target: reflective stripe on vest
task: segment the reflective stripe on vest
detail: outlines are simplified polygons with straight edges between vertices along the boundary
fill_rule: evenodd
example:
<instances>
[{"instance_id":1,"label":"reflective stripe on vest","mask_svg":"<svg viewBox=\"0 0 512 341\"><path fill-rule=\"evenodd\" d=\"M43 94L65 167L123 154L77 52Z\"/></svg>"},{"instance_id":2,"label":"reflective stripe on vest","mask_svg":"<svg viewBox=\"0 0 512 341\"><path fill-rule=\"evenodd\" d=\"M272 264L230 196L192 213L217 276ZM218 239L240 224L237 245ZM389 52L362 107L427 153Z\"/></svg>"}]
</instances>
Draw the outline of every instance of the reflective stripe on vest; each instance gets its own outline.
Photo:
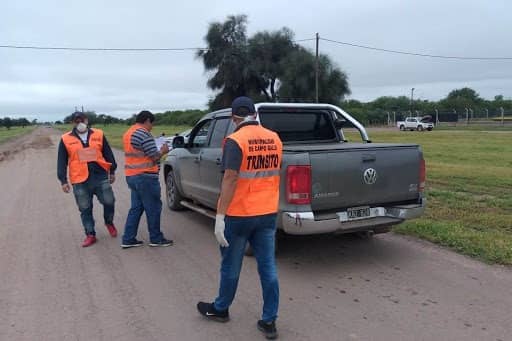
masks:
<instances>
[{"instance_id":1,"label":"reflective stripe on vest","mask_svg":"<svg viewBox=\"0 0 512 341\"><path fill-rule=\"evenodd\" d=\"M144 173L158 173L159 169L158 164L152 159L144 154L144 152L136 149L132 146L131 141L132 136L135 131L139 129L143 129L149 133L141 124L136 124L131 126L123 136L123 141L125 156L125 176L131 176Z\"/></svg>"},{"instance_id":2,"label":"reflective stripe on vest","mask_svg":"<svg viewBox=\"0 0 512 341\"><path fill-rule=\"evenodd\" d=\"M105 160L102 154L104 136L102 131L98 129L90 129L89 144L88 148L96 150L95 158L92 157L87 161L80 159L80 155L84 155L83 151L86 149L81 140L70 132L62 135L62 140L68 154L69 181L73 184L82 183L88 179L89 175L87 162L95 162L107 172L110 170L111 164ZM93 156L94 154L87 152L88 156Z\"/></svg>"},{"instance_id":3,"label":"reflective stripe on vest","mask_svg":"<svg viewBox=\"0 0 512 341\"><path fill-rule=\"evenodd\" d=\"M240 128L228 137L237 143L242 153L242 161L239 172L235 192L228 208L226 214L230 216L255 216L267 214L276 213L278 209L279 197L279 178L282 156L282 144L277 134L259 125L248 125Z\"/></svg>"}]
</instances>

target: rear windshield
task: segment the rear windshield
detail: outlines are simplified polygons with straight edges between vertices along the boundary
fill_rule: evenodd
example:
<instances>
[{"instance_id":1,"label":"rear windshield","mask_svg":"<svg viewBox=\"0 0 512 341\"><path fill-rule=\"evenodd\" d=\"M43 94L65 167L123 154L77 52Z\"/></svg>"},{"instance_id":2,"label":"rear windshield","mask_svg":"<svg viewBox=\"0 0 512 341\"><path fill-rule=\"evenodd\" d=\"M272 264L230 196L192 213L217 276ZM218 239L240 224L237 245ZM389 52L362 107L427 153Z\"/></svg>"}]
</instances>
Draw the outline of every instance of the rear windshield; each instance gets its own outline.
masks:
<instances>
[{"instance_id":1,"label":"rear windshield","mask_svg":"<svg viewBox=\"0 0 512 341\"><path fill-rule=\"evenodd\" d=\"M264 111L259 111L260 120L263 126L276 132L283 142L299 142L322 141L332 141L337 139L335 129L332 123L331 114L325 111L288 111L284 112Z\"/></svg>"}]
</instances>

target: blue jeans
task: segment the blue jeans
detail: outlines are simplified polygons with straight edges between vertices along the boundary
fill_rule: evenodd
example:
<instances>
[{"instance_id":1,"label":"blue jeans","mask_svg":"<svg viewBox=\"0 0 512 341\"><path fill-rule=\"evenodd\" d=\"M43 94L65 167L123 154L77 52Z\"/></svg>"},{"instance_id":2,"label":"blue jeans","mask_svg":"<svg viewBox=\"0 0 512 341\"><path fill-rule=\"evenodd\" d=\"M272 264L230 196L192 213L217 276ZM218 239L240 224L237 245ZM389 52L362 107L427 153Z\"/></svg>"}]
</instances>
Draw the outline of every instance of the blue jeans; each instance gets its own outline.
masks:
<instances>
[{"instance_id":1,"label":"blue jeans","mask_svg":"<svg viewBox=\"0 0 512 341\"><path fill-rule=\"evenodd\" d=\"M93 197L95 194L104 209L104 220L105 224L113 224L115 199L112 188L108 180L109 179L95 180L90 178L85 182L73 185L73 191L77 205L81 214L81 219L86 235L95 235L95 222L93 216Z\"/></svg>"},{"instance_id":2,"label":"blue jeans","mask_svg":"<svg viewBox=\"0 0 512 341\"><path fill-rule=\"evenodd\" d=\"M136 239L139 223L143 212L146 213L149 234L151 242L158 243L163 239L163 235L160 229L160 219L162 207L161 196L161 189L158 176L147 174L138 174L140 175L127 176L126 180L131 192L131 207L128 214L122 239L123 243L128 243Z\"/></svg>"},{"instance_id":3,"label":"blue jeans","mask_svg":"<svg viewBox=\"0 0 512 341\"><path fill-rule=\"evenodd\" d=\"M220 273L221 275L219 293L214 302L215 309L219 311L224 311L228 309L232 302L236 293L241 268L245 250L246 243L249 242L254 251L254 255L257 261L264 303L263 306L262 321L268 322L276 320L277 316L279 301L279 287L277 271L275 261L275 248L276 214L249 217L237 217L225 216L225 237L229 244L226 248L220 247L222 259Z\"/></svg>"}]
</instances>

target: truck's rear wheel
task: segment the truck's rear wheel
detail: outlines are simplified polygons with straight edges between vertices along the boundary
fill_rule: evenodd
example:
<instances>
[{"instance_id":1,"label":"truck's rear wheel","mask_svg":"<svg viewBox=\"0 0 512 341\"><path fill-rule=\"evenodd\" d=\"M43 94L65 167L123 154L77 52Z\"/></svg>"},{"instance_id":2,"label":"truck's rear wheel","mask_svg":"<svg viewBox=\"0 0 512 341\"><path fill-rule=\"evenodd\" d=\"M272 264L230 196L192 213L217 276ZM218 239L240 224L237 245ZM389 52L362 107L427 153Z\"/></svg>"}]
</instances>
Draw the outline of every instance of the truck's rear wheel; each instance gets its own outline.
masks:
<instances>
[{"instance_id":1,"label":"truck's rear wheel","mask_svg":"<svg viewBox=\"0 0 512 341\"><path fill-rule=\"evenodd\" d=\"M417 127L417 131L423 131L423 126L422 125L418 125Z\"/></svg>"},{"instance_id":2,"label":"truck's rear wheel","mask_svg":"<svg viewBox=\"0 0 512 341\"><path fill-rule=\"evenodd\" d=\"M179 203L183 200L183 197L176 185L175 177L172 170L167 174L166 181L166 197L167 205L169 209L177 211L182 210L186 208Z\"/></svg>"},{"instance_id":3,"label":"truck's rear wheel","mask_svg":"<svg viewBox=\"0 0 512 341\"><path fill-rule=\"evenodd\" d=\"M402 131L405 131L406 130L404 125L400 125L399 129Z\"/></svg>"}]
</instances>

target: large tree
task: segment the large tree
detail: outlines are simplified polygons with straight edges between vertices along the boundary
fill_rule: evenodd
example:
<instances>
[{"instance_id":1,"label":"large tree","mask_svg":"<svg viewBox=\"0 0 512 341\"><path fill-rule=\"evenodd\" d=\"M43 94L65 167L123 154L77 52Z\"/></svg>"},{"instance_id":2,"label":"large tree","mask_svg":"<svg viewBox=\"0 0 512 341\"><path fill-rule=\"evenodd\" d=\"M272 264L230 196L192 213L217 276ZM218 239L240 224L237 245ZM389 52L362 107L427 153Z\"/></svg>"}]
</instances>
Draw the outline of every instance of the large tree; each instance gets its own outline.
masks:
<instances>
[{"instance_id":1,"label":"large tree","mask_svg":"<svg viewBox=\"0 0 512 341\"><path fill-rule=\"evenodd\" d=\"M244 14L237 16L229 16L224 23L215 22L211 24L205 37L209 49L197 52L197 57L202 59L206 71L211 74L207 86L218 93L209 102L210 109L216 109L229 106L234 98L241 95L251 96L256 100L276 101L280 98L284 99L314 101L315 97L315 58L311 52L293 42L293 32L286 27L276 31L265 31L257 33L248 40L246 32L247 18ZM337 104L350 92L346 76L326 55L321 55L319 59L319 101Z\"/></svg>"},{"instance_id":2,"label":"large tree","mask_svg":"<svg viewBox=\"0 0 512 341\"><path fill-rule=\"evenodd\" d=\"M202 59L206 71L212 73L207 84L212 90L221 90L210 102L210 106L214 109L229 106L234 98L238 96L250 94L252 92L258 92L258 79L252 70L249 62L249 58L246 31L247 17L245 15L229 16L224 23L215 22L210 25L205 39L209 49L198 51L197 57Z\"/></svg>"}]
</instances>

